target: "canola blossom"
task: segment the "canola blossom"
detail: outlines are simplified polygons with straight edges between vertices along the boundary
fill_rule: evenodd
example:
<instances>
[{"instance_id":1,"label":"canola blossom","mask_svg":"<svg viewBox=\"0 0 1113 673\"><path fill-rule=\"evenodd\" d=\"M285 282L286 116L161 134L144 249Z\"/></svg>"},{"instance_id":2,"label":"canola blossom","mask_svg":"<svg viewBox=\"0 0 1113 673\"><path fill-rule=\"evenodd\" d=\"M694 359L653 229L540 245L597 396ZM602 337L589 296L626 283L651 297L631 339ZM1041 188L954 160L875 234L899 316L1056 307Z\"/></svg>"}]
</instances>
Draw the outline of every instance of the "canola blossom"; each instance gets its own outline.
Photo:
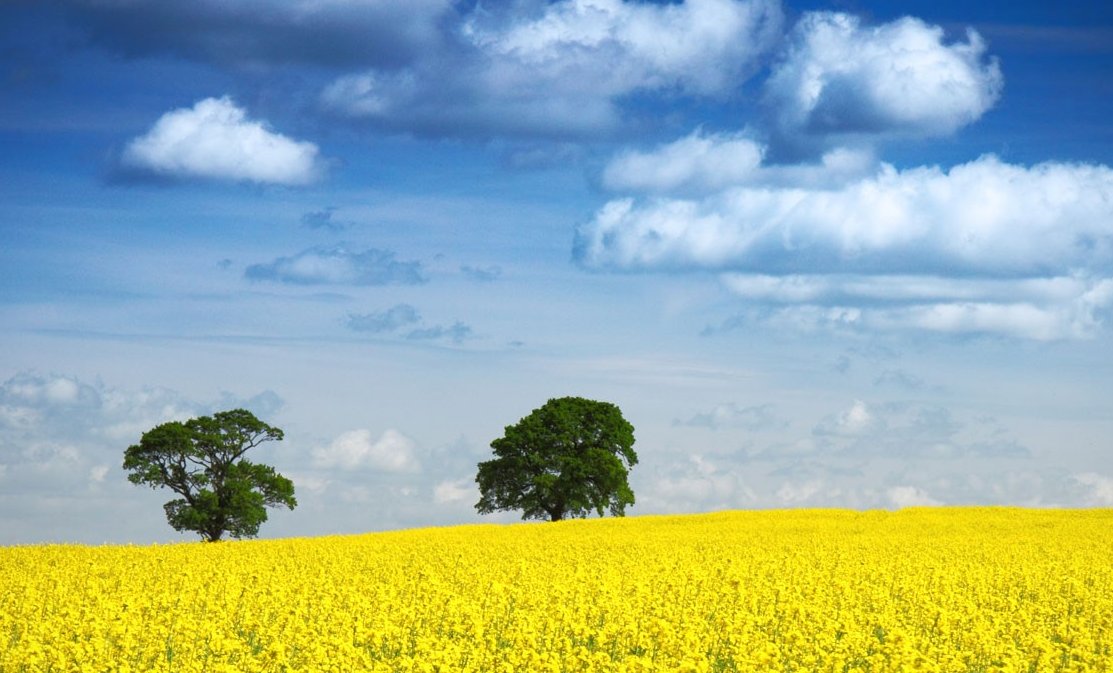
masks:
<instances>
[{"instance_id":1,"label":"canola blossom","mask_svg":"<svg viewBox=\"0 0 1113 673\"><path fill-rule=\"evenodd\" d=\"M321 538L178 544L146 547L50 545L0 548L0 672L148 672L314 671L433 672L600 672L855 671L1033 672L1113 671L1113 510L1031 510L1004 508L942 508L866 512L807 510L640 517L501 526L479 525Z\"/></svg>"}]
</instances>

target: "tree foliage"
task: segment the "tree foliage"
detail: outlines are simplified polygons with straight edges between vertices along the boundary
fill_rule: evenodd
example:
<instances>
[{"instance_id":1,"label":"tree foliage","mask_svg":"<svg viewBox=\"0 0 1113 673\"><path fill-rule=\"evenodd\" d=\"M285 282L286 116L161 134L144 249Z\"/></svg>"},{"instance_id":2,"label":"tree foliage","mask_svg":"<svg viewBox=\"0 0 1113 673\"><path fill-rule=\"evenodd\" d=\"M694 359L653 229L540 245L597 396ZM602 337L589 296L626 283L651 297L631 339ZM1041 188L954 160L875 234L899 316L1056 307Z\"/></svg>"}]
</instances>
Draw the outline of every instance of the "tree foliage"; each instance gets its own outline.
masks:
<instances>
[{"instance_id":1,"label":"tree foliage","mask_svg":"<svg viewBox=\"0 0 1113 673\"><path fill-rule=\"evenodd\" d=\"M123 467L130 472L128 481L157 488L168 488L180 496L164 505L168 522L175 530L198 532L205 541L219 541L225 533L235 538L254 537L267 517L266 507L285 506L292 509L296 506L293 483L269 466L250 462L243 457L248 451L264 442L281 440L284 432L261 421L248 411L237 409L180 422L164 423L144 433L139 443L126 448Z\"/></svg>"},{"instance_id":2,"label":"tree foliage","mask_svg":"<svg viewBox=\"0 0 1113 673\"><path fill-rule=\"evenodd\" d=\"M565 397L550 400L514 425L506 426L504 436L490 443L496 458L479 464L476 478L481 496L475 508L483 514L503 510L523 510L522 519L547 519L555 521L568 517L584 518L592 511L602 516L607 509L614 516L624 516L626 506L634 504L634 494L627 481L629 468L638 462L634 448L634 429L616 405L577 397Z\"/></svg>"}]
</instances>

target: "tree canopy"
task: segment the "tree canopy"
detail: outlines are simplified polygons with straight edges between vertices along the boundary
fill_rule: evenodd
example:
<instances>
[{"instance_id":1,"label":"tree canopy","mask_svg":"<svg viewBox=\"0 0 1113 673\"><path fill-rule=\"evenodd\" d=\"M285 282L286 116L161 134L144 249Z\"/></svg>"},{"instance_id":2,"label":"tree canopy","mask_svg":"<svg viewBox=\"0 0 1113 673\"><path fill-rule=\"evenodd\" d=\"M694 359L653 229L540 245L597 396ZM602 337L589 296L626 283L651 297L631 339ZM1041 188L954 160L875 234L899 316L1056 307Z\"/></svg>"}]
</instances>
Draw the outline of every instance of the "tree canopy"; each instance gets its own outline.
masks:
<instances>
[{"instance_id":1,"label":"tree canopy","mask_svg":"<svg viewBox=\"0 0 1113 673\"><path fill-rule=\"evenodd\" d=\"M496 458L479 464L476 478L481 496L475 508L481 513L508 510L523 510L522 519L547 519L557 521L567 517L585 518L592 510L602 517L606 509L614 516L624 516L626 506L634 504L635 498L627 480L629 468L636 464L634 429L615 404L576 397L565 397L550 400L514 425L505 427L505 435L491 442Z\"/></svg>"},{"instance_id":2,"label":"tree canopy","mask_svg":"<svg viewBox=\"0 0 1113 673\"><path fill-rule=\"evenodd\" d=\"M293 483L270 466L253 463L242 457L251 449L265 442L282 440L284 432L261 421L247 410L235 409L180 422L164 423L144 433L139 443L125 449L123 468L129 472L128 481L157 488L168 488L181 497L167 502L164 507L168 522L175 530L197 532L205 541L219 541L225 533L235 538L254 537L267 517L266 507L286 506L292 510L296 505Z\"/></svg>"}]
</instances>

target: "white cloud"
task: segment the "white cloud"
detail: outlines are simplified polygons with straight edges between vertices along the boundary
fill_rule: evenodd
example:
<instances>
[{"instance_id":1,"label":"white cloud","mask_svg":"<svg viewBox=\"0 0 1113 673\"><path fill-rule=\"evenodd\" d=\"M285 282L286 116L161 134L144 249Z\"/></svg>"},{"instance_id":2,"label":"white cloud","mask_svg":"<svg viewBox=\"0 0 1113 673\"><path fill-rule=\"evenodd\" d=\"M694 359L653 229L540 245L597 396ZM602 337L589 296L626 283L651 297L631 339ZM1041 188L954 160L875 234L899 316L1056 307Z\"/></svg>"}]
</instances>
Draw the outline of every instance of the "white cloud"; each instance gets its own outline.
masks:
<instances>
[{"instance_id":1,"label":"white cloud","mask_svg":"<svg viewBox=\"0 0 1113 673\"><path fill-rule=\"evenodd\" d=\"M1078 277L1060 277L1013 279L959 279L930 276L790 275L722 274L721 281L733 293L749 302L783 305L755 319L801 330L840 328L878 330L915 330L948 334L993 334L1040 341L1093 337L1102 327L1102 315L1113 303L1113 280Z\"/></svg>"},{"instance_id":2,"label":"white cloud","mask_svg":"<svg viewBox=\"0 0 1113 673\"><path fill-rule=\"evenodd\" d=\"M294 482L299 496L308 493L316 496L324 493L334 481L326 477L317 475L309 471L294 471L285 471L284 474Z\"/></svg>"},{"instance_id":3,"label":"white cloud","mask_svg":"<svg viewBox=\"0 0 1113 673\"><path fill-rule=\"evenodd\" d=\"M861 400L855 400L850 408L827 420L818 425L815 432L822 435L833 435L847 437L857 437L877 429L878 423L868 405Z\"/></svg>"},{"instance_id":4,"label":"white cloud","mask_svg":"<svg viewBox=\"0 0 1113 673\"><path fill-rule=\"evenodd\" d=\"M108 447L121 453L127 445L138 441L142 433L161 423L212 413L214 405L197 403L165 388L120 389L107 386L100 382L88 383L68 375L21 372L0 384L0 457L16 462L46 463L55 462L83 464L98 452ZM249 399L243 399L226 392L216 404L223 408L247 407L261 413L260 405L273 412L283 403L273 392L268 391Z\"/></svg>"},{"instance_id":5,"label":"white cloud","mask_svg":"<svg viewBox=\"0 0 1113 673\"><path fill-rule=\"evenodd\" d=\"M1094 336L1102 323L1094 309L1107 307L1110 303L1108 299L1099 305L1092 305L1083 297L1060 306L1040 306L1029 303L960 303L921 305L897 309L874 309L862 311L861 326L882 329L911 329L950 334L994 334L1039 341L1089 338ZM1106 279L1099 284L1106 285L1112 281Z\"/></svg>"},{"instance_id":6,"label":"white cloud","mask_svg":"<svg viewBox=\"0 0 1113 673\"><path fill-rule=\"evenodd\" d=\"M634 478L641 481L635 488L638 512L685 512L718 510L752 506L760 501L759 497L732 465L722 465L697 454L669 464L659 464L648 478L638 472L633 473Z\"/></svg>"},{"instance_id":7,"label":"white cloud","mask_svg":"<svg viewBox=\"0 0 1113 673\"><path fill-rule=\"evenodd\" d=\"M22 514L17 517L0 517L0 543L75 540L101 542L110 539L123 541L143 524L135 517L137 512L151 514L151 535L165 536L170 529L164 526L157 503L152 506L152 493L129 484L118 469L127 446L138 442L143 433L164 422L185 419L227 408L276 409L282 401L270 391L245 400L227 392L211 403L198 402L166 388L147 387L136 389L119 388L65 374L43 374L27 371L0 382L0 475L7 484L18 485L19 492L7 491L4 506L18 507Z\"/></svg>"},{"instance_id":8,"label":"white cloud","mask_svg":"<svg viewBox=\"0 0 1113 673\"><path fill-rule=\"evenodd\" d=\"M652 199L644 202L629 198L610 201L577 233L580 260L589 267L633 270L712 269L781 274L807 273L930 274L1012 277L1041 277L1074 269L1108 270L1113 260L1113 169L1100 165L1045 163L1030 167L1007 164L990 155L945 171L935 166L900 171L886 164L873 176L834 190L734 188L697 200Z\"/></svg>"},{"instance_id":9,"label":"white cloud","mask_svg":"<svg viewBox=\"0 0 1113 673\"><path fill-rule=\"evenodd\" d=\"M124 168L171 178L199 178L288 185L302 185L318 180L322 171L317 146L312 143L293 140L270 130L264 122L253 120L228 97L203 99L190 108L181 108L164 114L148 133L131 141L123 151L122 162Z\"/></svg>"},{"instance_id":10,"label":"white cloud","mask_svg":"<svg viewBox=\"0 0 1113 673\"><path fill-rule=\"evenodd\" d=\"M245 277L251 280L270 280L297 285L339 284L348 285L385 285L398 284L411 285L425 283L421 262L415 261L398 261L394 252L372 248L360 249L342 244L331 246L318 246L304 250L292 256L281 256L270 262L251 265L245 271Z\"/></svg>"},{"instance_id":11,"label":"white cloud","mask_svg":"<svg viewBox=\"0 0 1113 673\"><path fill-rule=\"evenodd\" d=\"M24 373L6 380L0 390L0 399L4 400L4 409L15 418L21 418L27 416L16 409L31 410L37 406L67 406L92 402L97 396L96 391L89 386L81 384L72 377L60 375L42 376Z\"/></svg>"},{"instance_id":12,"label":"white cloud","mask_svg":"<svg viewBox=\"0 0 1113 673\"><path fill-rule=\"evenodd\" d=\"M804 504L812 500L823 491L823 483L815 479L800 483L784 482L776 491L775 496L780 502L786 505L797 505Z\"/></svg>"},{"instance_id":13,"label":"white cloud","mask_svg":"<svg viewBox=\"0 0 1113 673\"><path fill-rule=\"evenodd\" d=\"M396 430L390 429L383 432L378 439L374 439L370 430L364 429L357 429L339 435L327 446L314 448L312 452L315 464L320 467L331 468L337 467L346 469L365 468L393 473L414 472L420 470L420 465L415 453L415 446L412 440Z\"/></svg>"},{"instance_id":14,"label":"white cloud","mask_svg":"<svg viewBox=\"0 0 1113 673\"><path fill-rule=\"evenodd\" d=\"M1019 299L1034 303L1056 303L1074 300L1089 293L1100 300L1105 291L1103 286L1081 277L1056 277L1009 279L962 279L937 276L879 276L843 274L814 275L798 274L779 276L756 274L725 273L721 277L723 284L737 296L773 303L801 303L836 304L850 300L860 300L886 304L987 301L1006 302Z\"/></svg>"},{"instance_id":15,"label":"white cloud","mask_svg":"<svg viewBox=\"0 0 1113 673\"><path fill-rule=\"evenodd\" d=\"M631 151L623 152L610 162L603 173L603 185L610 190L669 191L693 189L717 189L747 182L757 173L761 165L764 149L762 145L740 134L704 136L698 131L684 138L662 146L650 153Z\"/></svg>"},{"instance_id":16,"label":"white cloud","mask_svg":"<svg viewBox=\"0 0 1113 673\"><path fill-rule=\"evenodd\" d=\"M484 52L497 58L496 74L513 77L533 76L568 87L575 85L568 76L577 76L580 86L605 95L623 94L638 89L675 88L701 94L719 93L737 86L739 77L776 35L781 20L777 2L726 0L689 0L675 4L657 5L611 0L567 0L547 5L541 16L516 18L507 23L491 25L478 13L465 28L466 33Z\"/></svg>"},{"instance_id":17,"label":"white cloud","mask_svg":"<svg viewBox=\"0 0 1113 673\"><path fill-rule=\"evenodd\" d=\"M944 30L910 17L874 27L864 27L857 17L839 13L822 12L805 14L791 34L789 48L766 82L766 98L781 133L791 142L799 136L825 137L851 134L933 136L949 134L977 119L997 101L1004 83L995 59L984 60L985 46L977 32L968 29L965 42L943 44Z\"/></svg>"},{"instance_id":18,"label":"white cloud","mask_svg":"<svg viewBox=\"0 0 1113 673\"><path fill-rule=\"evenodd\" d=\"M1108 477L1092 472L1087 472L1073 475L1073 479L1082 485L1088 487L1089 491L1089 498L1094 505L1102 507L1113 507L1113 478Z\"/></svg>"},{"instance_id":19,"label":"white cloud","mask_svg":"<svg viewBox=\"0 0 1113 673\"><path fill-rule=\"evenodd\" d=\"M1089 337L1101 327L1102 315L1113 303L1113 170L1103 165L1046 163L1024 168L987 156L952 168L924 167L900 171L884 163L870 177L847 180L837 187L771 185L760 167L737 186L721 189L699 198L621 198L608 202L577 232L576 257L587 268L649 271L724 270L723 283L751 304L788 304L774 313L780 322L958 333L990 333L1042 340ZM640 156L647 186L653 186L656 164L666 161L669 151ZM685 180L699 182L702 170L685 169Z\"/></svg>"},{"instance_id":20,"label":"white cloud","mask_svg":"<svg viewBox=\"0 0 1113 673\"><path fill-rule=\"evenodd\" d=\"M673 95L728 96L756 68L757 60L780 37L781 15L779 3L772 0L691 0L663 5L615 0L564 0L552 3L506 3L490 8L481 6L461 23L458 49L428 53L425 60L406 69L391 71L380 69L340 77L321 93L324 107L350 117L375 120L389 126L442 134L496 133L508 135L579 136L611 131L622 123L619 98L643 90Z\"/></svg>"},{"instance_id":21,"label":"white cloud","mask_svg":"<svg viewBox=\"0 0 1113 673\"><path fill-rule=\"evenodd\" d=\"M905 485L891 486L886 491L886 496L893 506L899 508L923 506L939 506L943 504L942 502L933 498L925 491L917 487Z\"/></svg>"},{"instance_id":22,"label":"white cloud","mask_svg":"<svg viewBox=\"0 0 1113 673\"><path fill-rule=\"evenodd\" d=\"M712 194L727 188L743 185L758 187L785 187L829 189L841 187L850 181L869 177L877 171L878 163L872 152L845 148L833 148L814 163L775 165L763 163L768 147L742 133L726 134L705 134L698 129L689 135L646 152L631 150L623 151L608 163L602 174L603 187L613 191L629 191L659 194Z\"/></svg>"},{"instance_id":23,"label":"white cloud","mask_svg":"<svg viewBox=\"0 0 1113 673\"><path fill-rule=\"evenodd\" d=\"M462 479L441 481L434 486L433 493L433 501L438 504L449 504L470 501L478 501L479 493L474 480Z\"/></svg>"}]
</instances>

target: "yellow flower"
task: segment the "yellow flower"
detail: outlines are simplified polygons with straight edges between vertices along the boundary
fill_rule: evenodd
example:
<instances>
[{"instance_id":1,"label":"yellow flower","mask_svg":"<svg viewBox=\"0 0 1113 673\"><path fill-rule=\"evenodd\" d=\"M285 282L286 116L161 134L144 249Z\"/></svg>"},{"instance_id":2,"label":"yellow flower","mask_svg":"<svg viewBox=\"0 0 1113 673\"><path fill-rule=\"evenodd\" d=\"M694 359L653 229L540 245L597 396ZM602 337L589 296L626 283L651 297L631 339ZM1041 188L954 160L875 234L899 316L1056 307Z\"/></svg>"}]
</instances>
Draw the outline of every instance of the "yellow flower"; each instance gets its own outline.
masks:
<instances>
[{"instance_id":1,"label":"yellow flower","mask_svg":"<svg viewBox=\"0 0 1113 673\"><path fill-rule=\"evenodd\" d=\"M348 671L447 673L601 673L798 671L1113 671L1113 510L910 509L896 513L834 511L730 512L702 515L571 521L559 525L468 526L329 538L137 547L40 546L0 548L0 672L237 672Z\"/></svg>"}]
</instances>

